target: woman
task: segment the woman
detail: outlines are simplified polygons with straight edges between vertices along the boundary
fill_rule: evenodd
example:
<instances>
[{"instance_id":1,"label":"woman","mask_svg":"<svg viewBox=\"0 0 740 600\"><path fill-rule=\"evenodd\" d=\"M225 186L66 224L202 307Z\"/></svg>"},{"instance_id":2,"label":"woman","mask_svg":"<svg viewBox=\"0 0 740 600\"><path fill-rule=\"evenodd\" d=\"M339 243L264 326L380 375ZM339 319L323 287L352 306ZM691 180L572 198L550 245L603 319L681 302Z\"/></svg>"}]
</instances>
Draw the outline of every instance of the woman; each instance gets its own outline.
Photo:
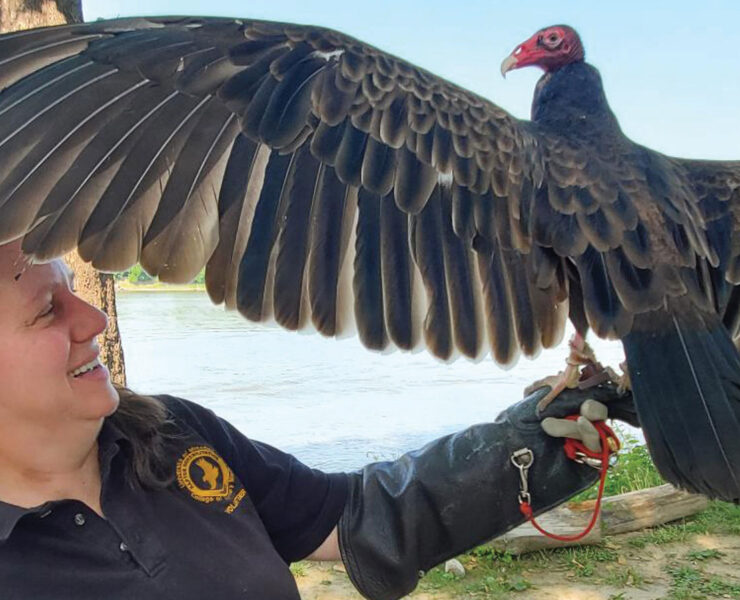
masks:
<instances>
[{"instance_id":1,"label":"woman","mask_svg":"<svg viewBox=\"0 0 740 600\"><path fill-rule=\"evenodd\" d=\"M106 316L74 295L71 273L61 261L31 265L15 242L0 247L0 579L4 599L125 598L239 598L298 599L298 594L287 564L302 558L343 560L352 581L365 596L375 599L398 598L415 588L420 572L524 521L518 506L519 472L511 463L512 452L528 449L536 457L527 477L535 512L552 507L594 482L596 471L566 459L559 441L542 433L534 409L539 393L505 411L494 423L480 425L436 441L394 462L370 464L357 474L324 474L269 446L249 440L211 412L187 401L169 397L150 398L115 389L98 357L96 337L106 326ZM616 396L610 388L598 388L587 393L573 390L552 406L562 415L576 411L588 396L607 401ZM556 420L554 432L580 438L594 436L593 427L584 418L577 424ZM635 421L628 398L613 402L612 415ZM587 403L583 413L594 409L606 413L604 405Z\"/></svg>"}]
</instances>

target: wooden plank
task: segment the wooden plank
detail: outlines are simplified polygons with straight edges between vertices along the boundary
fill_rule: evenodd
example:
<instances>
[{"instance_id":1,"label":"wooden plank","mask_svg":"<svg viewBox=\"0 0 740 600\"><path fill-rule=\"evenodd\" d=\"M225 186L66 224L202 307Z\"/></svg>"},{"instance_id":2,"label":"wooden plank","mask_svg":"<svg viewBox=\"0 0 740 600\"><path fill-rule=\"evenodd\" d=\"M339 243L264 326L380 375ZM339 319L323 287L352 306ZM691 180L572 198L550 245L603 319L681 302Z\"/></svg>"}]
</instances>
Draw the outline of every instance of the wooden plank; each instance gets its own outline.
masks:
<instances>
[{"instance_id":1,"label":"wooden plank","mask_svg":"<svg viewBox=\"0 0 740 600\"><path fill-rule=\"evenodd\" d=\"M600 524L598 520L592 531L584 538L576 542L567 542L555 540L544 536L529 523L523 524L492 540L489 545L498 550L505 551L516 555L547 548L554 548L578 545L591 545L600 543L602 539ZM593 507L583 506L587 503L574 504L561 506L541 515L536 518L539 525L549 532L562 536L575 536L585 529L593 513Z\"/></svg>"},{"instance_id":2,"label":"wooden plank","mask_svg":"<svg viewBox=\"0 0 740 600\"><path fill-rule=\"evenodd\" d=\"M496 549L514 554L521 554L542 549L580 545L599 544L603 536L630 532L659 525L694 514L707 508L709 501L706 497L680 490L669 484L604 498L598 522L588 536L576 542L563 542L545 537L530 524L526 523L492 540L489 545ZM560 506L538 517L537 521L546 530L559 535L572 536L584 530L589 522L594 508L594 500Z\"/></svg>"},{"instance_id":3,"label":"wooden plank","mask_svg":"<svg viewBox=\"0 0 740 600\"><path fill-rule=\"evenodd\" d=\"M707 508L710 502L705 496L690 493L680 490L669 484L656 487L645 489L605 498L602 503L602 534L611 535L633 531L655 526L695 514Z\"/></svg>"}]
</instances>

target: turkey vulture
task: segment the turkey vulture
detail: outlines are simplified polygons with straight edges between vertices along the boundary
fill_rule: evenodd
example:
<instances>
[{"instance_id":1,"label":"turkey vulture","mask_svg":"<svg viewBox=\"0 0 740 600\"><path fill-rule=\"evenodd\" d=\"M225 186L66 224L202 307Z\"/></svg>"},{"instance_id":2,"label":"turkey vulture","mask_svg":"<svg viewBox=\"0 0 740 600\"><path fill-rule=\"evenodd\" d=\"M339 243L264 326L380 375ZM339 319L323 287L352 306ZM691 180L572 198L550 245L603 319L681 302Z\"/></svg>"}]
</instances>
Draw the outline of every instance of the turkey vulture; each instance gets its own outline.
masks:
<instances>
[{"instance_id":1,"label":"turkey vulture","mask_svg":"<svg viewBox=\"0 0 740 600\"><path fill-rule=\"evenodd\" d=\"M438 357L491 355L504 364L559 342L567 314L580 331L623 340L639 414L653 458L662 474L672 483L725 500L740 500L740 357L732 341L740 332L740 163L674 159L636 144L623 135L605 97L597 70L585 62L581 41L571 28L556 25L539 31L504 61L503 70L532 64L546 71L536 87L531 121L518 120L490 102L391 55L333 30L261 21L183 17L123 19L6 34L0 42L0 243L22 237L25 251L44 261L78 247L83 258L102 270L122 270L139 261L148 272L166 281L188 281L205 265L209 297L256 321L271 317L288 329L312 326L325 335L335 335L355 324L362 342L371 349L427 347Z\"/></svg>"}]
</instances>

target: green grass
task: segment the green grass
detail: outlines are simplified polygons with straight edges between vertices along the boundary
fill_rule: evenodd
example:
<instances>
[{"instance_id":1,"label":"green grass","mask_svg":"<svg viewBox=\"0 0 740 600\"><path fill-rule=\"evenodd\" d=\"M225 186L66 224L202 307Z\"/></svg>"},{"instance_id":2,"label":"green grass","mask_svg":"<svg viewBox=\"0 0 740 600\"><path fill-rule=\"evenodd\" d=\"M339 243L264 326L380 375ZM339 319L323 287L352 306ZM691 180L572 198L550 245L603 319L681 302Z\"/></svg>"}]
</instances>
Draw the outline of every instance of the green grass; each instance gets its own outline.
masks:
<instances>
[{"instance_id":1,"label":"green grass","mask_svg":"<svg viewBox=\"0 0 740 600\"><path fill-rule=\"evenodd\" d=\"M425 576L420 585L422 591L430 592L439 590L454 598L484 598L494 600L515 599L532 587L531 574L538 572L562 572L567 577L581 580L585 583L626 587L641 586L644 581L643 576L632 567L617 564L618 552L605 545L598 545L537 551L520 557L482 545L459 558L468 572L463 579L446 572L440 567L432 570Z\"/></svg>"},{"instance_id":2,"label":"green grass","mask_svg":"<svg viewBox=\"0 0 740 600\"><path fill-rule=\"evenodd\" d=\"M120 272L114 274L114 279L118 282L126 282L130 284L142 284L146 285L153 284L160 284L166 286L169 284L162 284L158 279L151 276L145 271L141 265L137 263L127 270ZM193 279L192 283L201 285L205 283L205 267Z\"/></svg>"},{"instance_id":3,"label":"green grass","mask_svg":"<svg viewBox=\"0 0 740 600\"><path fill-rule=\"evenodd\" d=\"M566 578L597 586L610 586L616 588L639 588L651 582L639 571L639 565L620 563L621 546L608 538L600 545L537 551L523 556L517 556L485 546L479 547L459 557L468 572L464 578L459 578L438 568L431 570L419 584L422 591L441 591L447 596L459 599L485 598L492 600L510 600L527 597L526 591L532 588L532 573L562 573ZM722 553L714 549L697 548L684 553L682 557L676 558L666 572L671 581L669 594L665 600L692 600L700 598L728 598L740 600L740 585L732 581L723 581L720 577L704 574L699 567L709 561L723 557ZM620 543L628 546L642 548L651 544L658 545L688 541L696 534L740 534L740 506L713 501L705 511L679 522L658 527ZM610 600L623 600L627 594L620 590L610 596Z\"/></svg>"},{"instance_id":4,"label":"green grass","mask_svg":"<svg viewBox=\"0 0 740 600\"><path fill-rule=\"evenodd\" d=\"M719 558L725 554L715 549L703 549L689 552L686 556L687 559L693 561L705 561L710 559Z\"/></svg>"},{"instance_id":5,"label":"green grass","mask_svg":"<svg viewBox=\"0 0 740 600\"><path fill-rule=\"evenodd\" d=\"M205 291L205 285L200 283L176 284L164 283L160 281L152 281L140 283L132 283L125 280L121 280L117 282L117 291L130 292L148 292L155 291L178 292L184 292Z\"/></svg>"},{"instance_id":6,"label":"green grass","mask_svg":"<svg viewBox=\"0 0 740 600\"><path fill-rule=\"evenodd\" d=\"M550 558L556 562L569 568L575 576L583 578L589 578L602 571L600 563L611 563L616 561L618 555L614 550L601 546L582 546L576 547L557 549L549 552Z\"/></svg>"},{"instance_id":7,"label":"green grass","mask_svg":"<svg viewBox=\"0 0 740 600\"><path fill-rule=\"evenodd\" d=\"M466 577L460 578L438 567L428 572L420 583L419 590L430 593L438 591L448 597L459 599L513 600L527 597L536 573L561 573L569 580L596 586L610 586L618 589L608 600L624 600L628 594L620 588L639 588L650 583L635 564L627 564L621 557L624 548L687 542L696 534L740 534L740 507L721 502L711 502L706 510L683 520L651 529L616 544L610 537L600 545L544 550L521 556L499 551L487 546L480 546L459 557L466 570ZM726 598L740 600L740 585L705 573L700 568L710 561L723 557L719 550L698 548L684 551L682 556L674 558L666 573L670 580L670 590L666 600L684 600ZM662 480L653 466L646 449L628 438L617 467L610 470L607 481L607 494L617 494L662 484ZM298 578L305 573L305 567L296 562L290 569ZM595 488L580 495L580 499L594 498Z\"/></svg>"},{"instance_id":8,"label":"green grass","mask_svg":"<svg viewBox=\"0 0 740 600\"><path fill-rule=\"evenodd\" d=\"M538 551L521 557L498 551L488 546L481 546L459 557L467 572L466 578L459 578L438 568L429 572L421 582L420 590L439 590L454 598L484 598L492 600L507 600L526 596L526 591L533 586L528 578L534 572L564 572L566 577L580 580L584 583L622 587L640 587L648 583L637 567L618 563L619 552L607 541L601 545ZM626 541L630 546L641 548L651 544L659 545L688 541L695 534L740 534L740 507L721 502L712 502L706 510L683 520L651 529ZM740 599L740 592L737 585L703 573L695 568L697 564L720 557L718 550L698 549L691 551L667 573L671 578L670 600L688 600L719 597ZM623 446L618 465L609 471L605 493L612 495L664 484L645 448L619 431ZM580 500L595 498L596 486L574 498ZM610 596L610 600L623 600L625 593L621 591Z\"/></svg>"},{"instance_id":9,"label":"green grass","mask_svg":"<svg viewBox=\"0 0 740 600\"><path fill-rule=\"evenodd\" d=\"M603 579L604 584L615 587L641 587L645 582L645 578L640 572L633 568L628 566L625 566L608 571L604 576Z\"/></svg>"},{"instance_id":10,"label":"green grass","mask_svg":"<svg viewBox=\"0 0 740 600\"><path fill-rule=\"evenodd\" d=\"M648 530L644 533L631 539L627 542L634 547L642 548L649 544L661 545L678 542L685 542L692 536L696 534L723 534L740 535L740 506L717 501L711 503L707 509L690 517L681 520Z\"/></svg>"},{"instance_id":11,"label":"green grass","mask_svg":"<svg viewBox=\"0 0 740 600\"><path fill-rule=\"evenodd\" d=\"M622 445L617 464L609 470L605 485L605 496L610 496L661 485L665 482L655 468L646 447L638 443L636 439L616 426L615 431L620 439ZM598 483L574 497L572 501L581 501L593 499L597 497Z\"/></svg>"},{"instance_id":12,"label":"green grass","mask_svg":"<svg viewBox=\"0 0 740 600\"><path fill-rule=\"evenodd\" d=\"M487 576L482 579L474 583L465 586L465 592L472 594L483 593L492 598L499 596L505 596L512 592L524 592L532 587L531 583L525 579L520 577L496 576Z\"/></svg>"},{"instance_id":13,"label":"green grass","mask_svg":"<svg viewBox=\"0 0 740 600\"><path fill-rule=\"evenodd\" d=\"M464 579L445 572L440 566L428 572L421 582L420 590L427 591L441 590L457 598L477 598L482 597L493 600L515 597L520 593L530 589L532 585L525 576L524 569L526 562L507 553L502 553L485 546L481 546L460 557L466 569L467 574Z\"/></svg>"},{"instance_id":14,"label":"green grass","mask_svg":"<svg viewBox=\"0 0 740 600\"><path fill-rule=\"evenodd\" d=\"M671 586L668 598L672 600L701 600L709 598L740 598L740 585L724 581L716 576L708 576L698 569L684 565L674 565L667 567L666 571L671 578Z\"/></svg>"}]
</instances>

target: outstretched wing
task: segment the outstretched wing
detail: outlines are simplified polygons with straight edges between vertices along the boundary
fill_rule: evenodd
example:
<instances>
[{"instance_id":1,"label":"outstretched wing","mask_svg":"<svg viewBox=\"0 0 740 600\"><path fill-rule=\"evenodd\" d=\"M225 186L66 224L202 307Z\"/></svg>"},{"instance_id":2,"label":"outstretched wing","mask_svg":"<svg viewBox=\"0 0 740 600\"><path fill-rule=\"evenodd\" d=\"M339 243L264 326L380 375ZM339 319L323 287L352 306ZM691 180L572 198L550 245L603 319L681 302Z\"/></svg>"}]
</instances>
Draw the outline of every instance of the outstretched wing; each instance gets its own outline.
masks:
<instances>
[{"instance_id":1,"label":"outstretched wing","mask_svg":"<svg viewBox=\"0 0 740 600\"><path fill-rule=\"evenodd\" d=\"M448 358L457 350L472 357L483 353L487 336L498 361L511 362L521 346L529 354L558 341L563 325L564 277L555 264L536 286L531 276L535 256L523 254L510 237L516 219L505 199L541 175L535 142L527 127L491 103L411 65L337 32L313 27L220 19L128 19L9 34L0 38L1 85L8 86L0 96L0 241L25 236L24 249L44 260L78 247L83 258L102 270L121 270L138 261L151 273L167 281L187 281L207 263L206 284L212 300L236 307L251 320L273 317L286 328L301 328L310 320L321 333L334 336L352 324L345 308L354 303L354 318L363 342L371 348L412 347L423 340L435 355Z\"/></svg>"},{"instance_id":2,"label":"outstretched wing","mask_svg":"<svg viewBox=\"0 0 740 600\"><path fill-rule=\"evenodd\" d=\"M721 161L674 159L684 170L698 199L700 211L706 223L707 235L712 245L716 248L720 263L710 276L715 308L736 342L740 337L740 161Z\"/></svg>"},{"instance_id":3,"label":"outstretched wing","mask_svg":"<svg viewBox=\"0 0 740 600\"><path fill-rule=\"evenodd\" d=\"M149 18L101 22L9 34L0 41L0 142L0 241L24 236L24 250L44 260L78 247L83 258L102 270L122 270L137 262L165 281L188 281L205 265L209 296L256 321L273 316L284 328L299 329L311 324L324 335L336 335L356 326L363 343L370 348L427 346L438 357L479 356L489 347L501 364L558 342L562 334L569 295L584 305L576 311L601 335L623 335L630 328L633 314L659 306L665 293L683 293L675 271L711 254L690 200L664 191L682 189L666 158L637 151L625 137L594 145L519 121L491 103L429 73L340 33L315 27L229 19Z\"/></svg>"}]
</instances>

